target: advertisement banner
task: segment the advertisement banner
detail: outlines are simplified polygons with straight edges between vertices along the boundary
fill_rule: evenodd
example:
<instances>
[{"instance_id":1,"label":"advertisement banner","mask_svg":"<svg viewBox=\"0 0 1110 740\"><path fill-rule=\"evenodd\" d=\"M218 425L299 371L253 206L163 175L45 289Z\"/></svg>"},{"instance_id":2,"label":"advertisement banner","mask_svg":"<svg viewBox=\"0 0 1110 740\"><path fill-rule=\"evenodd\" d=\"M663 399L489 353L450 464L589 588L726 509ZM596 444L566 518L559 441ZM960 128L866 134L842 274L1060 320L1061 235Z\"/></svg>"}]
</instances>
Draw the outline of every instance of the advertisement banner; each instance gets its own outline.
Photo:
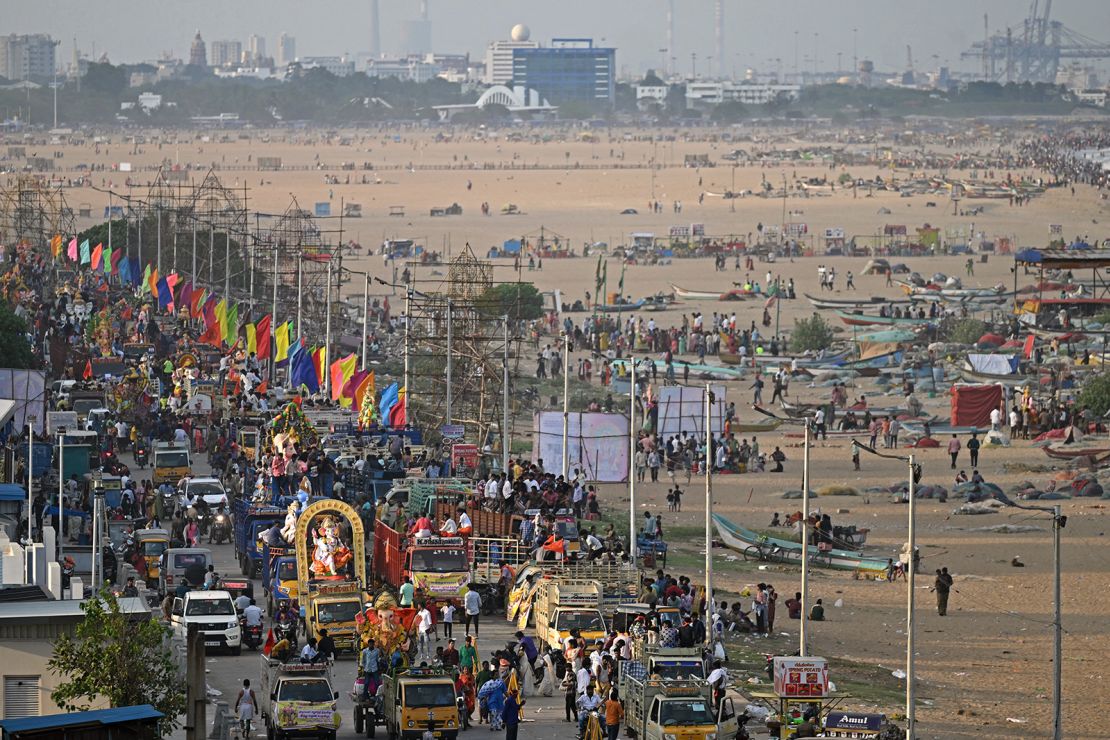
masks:
<instances>
[{"instance_id":1,"label":"advertisement banner","mask_svg":"<svg viewBox=\"0 0 1110 740\"><path fill-rule=\"evenodd\" d=\"M451 461L451 468L454 476L472 478L478 466L479 457L478 446L474 444L452 444Z\"/></svg>"},{"instance_id":2,"label":"advertisement banner","mask_svg":"<svg viewBox=\"0 0 1110 740\"><path fill-rule=\"evenodd\" d=\"M796 697L819 698L827 697L829 692L828 669L827 662L822 658L812 658L774 657L774 692L781 697L792 698Z\"/></svg>"},{"instance_id":3,"label":"advertisement banner","mask_svg":"<svg viewBox=\"0 0 1110 740\"><path fill-rule=\"evenodd\" d=\"M294 701L280 701L275 703L275 710L279 726L284 729L319 727L331 727L338 728L340 724L340 715L328 706L322 706L318 704Z\"/></svg>"},{"instance_id":4,"label":"advertisement banner","mask_svg":"<svg viewBox=\"0 0 1110 740\"><path fill-rule=\"evenodd\" d=\"M627 480L629 457L629 421L627 415L611 413L589 413L573 412L569 414L568 435L568 474L575 469L584 470L587 480L599 482L621 482ZM544 470L560 472L563 454L562 437L563 416L561 411L544 411L534 417L534 434L537 441L533 448L533 462L543 461Z\"/></svg>"}]
</instances>

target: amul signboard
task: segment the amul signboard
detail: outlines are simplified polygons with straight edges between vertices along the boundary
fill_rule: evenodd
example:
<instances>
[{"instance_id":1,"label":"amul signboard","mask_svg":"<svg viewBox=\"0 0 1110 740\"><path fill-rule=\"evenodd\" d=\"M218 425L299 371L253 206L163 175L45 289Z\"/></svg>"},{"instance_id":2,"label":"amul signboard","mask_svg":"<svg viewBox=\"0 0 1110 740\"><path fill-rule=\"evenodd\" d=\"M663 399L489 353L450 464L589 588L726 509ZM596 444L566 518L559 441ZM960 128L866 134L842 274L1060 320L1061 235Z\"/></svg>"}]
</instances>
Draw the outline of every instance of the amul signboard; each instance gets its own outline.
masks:
<instances>
[{"instance_id":1,"label":"amul signboard","mask_svg":"<svg viewBox=\"0 0 1110 740\"><path fill-rule=\"evenodd\" d=\"M823 698L829 695L828 665L824 658L775 657L773 662L774 670L774 690L780 697L795 698Z\"/></svg>"}]
</instances>

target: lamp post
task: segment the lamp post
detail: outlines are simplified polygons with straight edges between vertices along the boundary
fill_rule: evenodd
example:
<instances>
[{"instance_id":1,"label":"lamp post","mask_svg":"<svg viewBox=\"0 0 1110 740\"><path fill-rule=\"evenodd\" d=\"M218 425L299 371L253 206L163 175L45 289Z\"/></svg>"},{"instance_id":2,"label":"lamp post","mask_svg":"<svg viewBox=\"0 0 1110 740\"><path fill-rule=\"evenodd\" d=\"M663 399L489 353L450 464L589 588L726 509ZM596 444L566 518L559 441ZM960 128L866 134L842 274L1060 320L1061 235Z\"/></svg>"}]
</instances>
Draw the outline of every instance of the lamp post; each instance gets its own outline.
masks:
<instances>
[{"instance_id":1,"label":"lamp post","mask_svg":"<svg viewBox=\"0 0 1110 740\"><path fill-rule=\"evenodd\" d=\"M91 566L92 570L91 575L92 589L94 594L98 593L103 579L103 556L101 548L101 523L100 519L102 511L104 498L103 483L103 472L98 470L92 472L93 501L92 518L92 544L93 554Z\"/></svg>"},{"instance_id":2,"label":"lamp post","mask_svg":"<svg viewBox=\"0 0 1110 740\"><path fill-rule=\"evenodd\" d=\"M27 417L28 451L27 460L27 540L29 544L34 542L33 533L33 523L34 523L32 511L33 505L33 497L32 493L33 481L33 457L34 435L34 424L37 419L36 415L30 414Z\"/></svg>"},{"instance_id":3,"label":"lamp post","mask_svg":"<svg viewBox=\"0 0 1110 740\"><path fill-rule=\"evenodd\" d=\"M630 374L629 434L629 464L628 468L630 504L629 523L629 542L628 553L635 560L636 530L635 479L636 475L635 457L637 444L635 426L637 381L635 357L631 356L629 364Z\"/></svg>"},{"instance_id":4,"label":"lamp post","mask_svg":"<svg viewBox=\"0 0 1110 740\"><path fill-rule=\"evenodd\" d=\"M561 463L562 477L566 482L569 471L569 368L570 336L569 332L564 332L563 365L564 390L563 407L562 442L562 458Z\"/></svg>"},{"instance_id":5,"label":"lamp post","mask_svg":"<svg viewBox=\"0 0 1110 740\"><path fill-rule=\"evenodd\" d=\"M57 558L60 563L64 560L64 532L65 528L64 509L64 454L66 427L60 426L58 430L58 496L57 500L58 516L58 530L56 534L57 552Z\"/></svg>"},{"instance_id":6,"label":"lamp post","mask_svg":"<svg viewBox=\"0 0 1110 740\"><path fill-rule=\"evenodd\" d=\"M712 542L712 469L713 464L712 433L711 419L712 415L712 407L716 398L708 382L705 389L705 443L706 447L705 470L705 562L706 576L705 599L706 644L711 645L713 632L710 614L713 607L713 585Z\"/></svg>"}]
</instances>

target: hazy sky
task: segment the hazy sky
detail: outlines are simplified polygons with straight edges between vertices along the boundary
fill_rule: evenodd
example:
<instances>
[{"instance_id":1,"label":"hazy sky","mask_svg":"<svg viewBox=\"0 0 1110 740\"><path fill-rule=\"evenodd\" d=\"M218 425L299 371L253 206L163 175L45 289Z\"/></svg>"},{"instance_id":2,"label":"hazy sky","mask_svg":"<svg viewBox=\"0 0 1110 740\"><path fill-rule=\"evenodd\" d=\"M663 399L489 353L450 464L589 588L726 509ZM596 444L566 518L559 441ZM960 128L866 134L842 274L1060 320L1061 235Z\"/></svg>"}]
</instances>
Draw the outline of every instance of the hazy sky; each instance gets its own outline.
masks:
<instances>
[{"instance_id":1,"label":"hazy sky","mask_svg":"<svg viewBox=\"0 0 1110 740\"><path fill-rule=\"evenodd\" d=\"M943 0L880 2L864 0L725 0L727 73L748 68L794 70L796 30L799 66L811 69L815 46L821 70L835 68L839 51L844 69L849 68L853 52L853 27L858 29L858 57L872 59L883 70L904 69L907 43L911 45L918 69L946 63L956 69L974 67L958 58L961 51L983 35L983 13L989 13L992 30L1019 26L1029 7L1027 0ZM274 53L278 36L285 31L296 37L298 55L353 53L368 50L369 1L363 0L0 0L0 33L46 32L61 40L60 57L70 60L74 35L82 51L107 52L113 63L155 58L165 50L186 58L193 33L199 28L205 40L245 39L251 32L266 36L268 53ZM429 0L434 49L445 52L468 52L480 59L489 40L508 38L509 29L517 22L530 26L533 39L546 44L552 36L590 36L616 47L620 72L634 74L662 64L664 40L664 0ZM676 54L680 71L689 74L692 53L697 53L699 70L704 72L705 56L714 54L713 0L676 0ZM1055 0L1052 18L1110 44L1110 17L1106 0ZM382 0L382 44L386 53L399 52L404 20L417 17L417 0Z\"/></svg>"}]
</instances>

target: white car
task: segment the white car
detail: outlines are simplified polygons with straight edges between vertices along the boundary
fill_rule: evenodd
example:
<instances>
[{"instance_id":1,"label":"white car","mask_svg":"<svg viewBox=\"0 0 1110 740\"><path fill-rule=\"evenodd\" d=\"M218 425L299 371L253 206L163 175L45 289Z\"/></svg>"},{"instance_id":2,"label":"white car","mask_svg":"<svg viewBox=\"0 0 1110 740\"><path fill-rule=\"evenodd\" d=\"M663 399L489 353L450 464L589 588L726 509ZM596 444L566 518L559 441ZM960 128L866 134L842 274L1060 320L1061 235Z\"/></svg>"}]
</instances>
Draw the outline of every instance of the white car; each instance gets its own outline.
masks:
<instances>
[{"instance_id":1,"label":"white car","mask_svg":"<svg viewBox=\"0 0 1110 740\"><path fill-rule=\"evenodd\" d=\"M190 624L195 624L203 635L205 647L211 649L226 649L234 655L240 655L242 634L233 601L229 591L189 591L184 598L174 597L171 614L171 623L176 637L186 638Z\"/></svg>"},{"instance_id":2,"label":"white car","mask_svg":"<svg viewBox=\"0 0 1110 740\"><path fill-rule=\"evenodd\" d=\"M181 493L181 507L185 509L189 508L191 502L198 496L204 499L212 512L222 505L225 511L229 510L229 500L223 484L218 478L210 477L194 477L186 480L184 489Z\"/></svg>"}]
</instances>

